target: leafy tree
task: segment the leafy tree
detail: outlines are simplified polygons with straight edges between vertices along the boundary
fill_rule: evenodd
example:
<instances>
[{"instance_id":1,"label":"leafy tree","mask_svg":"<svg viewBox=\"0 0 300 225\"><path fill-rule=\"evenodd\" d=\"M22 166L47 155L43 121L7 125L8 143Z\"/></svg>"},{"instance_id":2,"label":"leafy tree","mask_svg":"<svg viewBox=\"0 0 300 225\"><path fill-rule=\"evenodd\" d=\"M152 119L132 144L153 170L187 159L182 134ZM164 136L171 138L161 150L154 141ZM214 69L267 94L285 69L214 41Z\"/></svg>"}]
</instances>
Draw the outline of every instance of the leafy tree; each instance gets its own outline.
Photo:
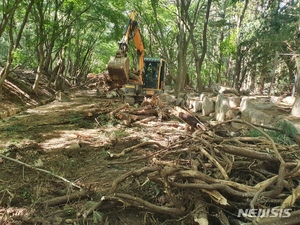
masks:
<instances>
[{"instance_id":1,"label":"leafy tree","mask_svg":"<svg viewBox=\"0 0 300 225\"><path fill-rule=\"evenodd\" d=\"M109 0L105 2L88 0L29 0L23 1L17 0L0 2L2 12L0 26L1 57L0 62L1 68L0 87L13 67L29 68L38 71L33 89L38 94L40 79L43 75L49 79L49 85L59 89L64 89L63 84L70 81L78 85L86 80L86 74L90 72L100 72L104 70L110 56L115 54L130 10L136 10L137 18L146 50L146 57L163 57L167 62L169 66L168 72L169 84L174 84L176 96L188 85L196 87L201 91L210 82L222 82L236 86L241 83L249 85L259 82L262 90L265 82L271 82L275 53L279 53L282 74L275 79L281 83L280 79L289 82L295 82L297 73L295 56L299 51L299 31L298 27L299 3L294 1L245 0L241 1L223 0L212 1L208 0L176 0L172 1L162 0L135 0L128 2L117 0ZM130 54L135 58L135 50L133 45L130 49Z\"/></svg>"},{"instance_id":2,"label":"leafy tree","mask_svg":"<svg viewBox=\"0 0 300 225\"><path fill-rule=\"evenodd\" d=\"M1 68L0 73L0 101L3 94L3 88L4 82L6 78L10 72L13 60L14 52L18 49L24 29L28 19L29 14L34 3L34 0L30 0L29 2L16 0L17 1L2 1L2 21L0 29L0 37L6 30L8 35L9 41L9 47L7 51L7 57L6 62L4 68ZM23 15L22 19L21 19L20 23L16 23L15 19L17 14L19 15Z\"/></svg>"}]
</instances>

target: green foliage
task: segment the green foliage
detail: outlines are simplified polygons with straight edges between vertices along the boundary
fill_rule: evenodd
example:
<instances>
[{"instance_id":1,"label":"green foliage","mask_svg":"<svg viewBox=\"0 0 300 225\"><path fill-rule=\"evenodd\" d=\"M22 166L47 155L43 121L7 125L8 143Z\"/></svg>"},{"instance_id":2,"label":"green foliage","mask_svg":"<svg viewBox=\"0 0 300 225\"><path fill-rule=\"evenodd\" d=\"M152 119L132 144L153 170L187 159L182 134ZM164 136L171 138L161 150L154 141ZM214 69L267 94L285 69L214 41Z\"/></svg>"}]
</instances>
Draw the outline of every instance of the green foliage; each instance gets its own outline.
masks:
<instances>
[{"instance_id":1,"label":"green foliage","mask_svg":"<svg viewBox=\"0 0 300 225\"><path fill-rule=\"evenodd\" d=\"M96 212L98 211L93 211L93 217L92 215L93 219L93 223L96 224L102 221L103 221L103 217L102 213Z\"/></svg>"},{"instance_id":2,"label":"green foliage","mask_svg":"<svg viewBox=\"0 0 300 225\"><path fill-rule=\"evenodd\" d=\"M157 0L151 0L151 5L154 10L155 10L159 7L158 6L159 1Z\"/></svg>"},{"instance_id":3,"label":"green foliage","mask_svg":"<svg viewBox=\"0 0 300 225\"><path fill-rule=\"evenodd\" d=\"M233 32L232 34L226 37L224 41L220 43L220 49L222 53L225 57L232 56L232 55L235 56L237 51L236 40L237 36L237 32Z\"/></svg>"},{"instance_id":4,"label":"green foliage","mask_svg":"<svg viewBox=\"0 0 300 225\"><path fill-rule=\"evenodd\" d=\"M294 137L298 134L298 131L297 130L292 123L286 120L280 120L277 125L276 127L278 127L281 131L282 129L283 133L289 137L293 138Z\"/></svg>"},{"instance_id":5,"label":"green foliage","mask_svg":"<svg viewBox=\"0 0 300 225\"><path fill-rule=\"evenodd\" d=\"M25 130L27 128L22 124L13 124L15 125L8 126L1 129L3 132L16 133L20 132Z\"/></svg>"},{"instance_id":6,"label":"green foliage","mask_svg":"<svg viewBox=\"0 0 300 225\"><path fill-rule=\"evenodd\" d=\"M183 8L188 4L177 5L175 1L143 0L134 0L125 2L121 0L96 1L88 0L61 0L57 1L43 0L36 0L30 14L23 33L19 47L14 50L12 67L18 65L32 69L37 67L42 56L37 52L38 46L42 41L44 63L45 75L50 77L61 56L66 61L64 76L68 78L83 81L88 72L101 72L106 69L106 65L110 57L114 55L118 47L118 42L122 37L130 10L135 10L146 50L146 57L162 57L167 60L172 78L180 77L183 67L190 76L190 80L194 83L196 76L195 65L201 55L203 48L202 32L207 1L189 1L190 5L188 10ZM278 1L250 1L241 24L238 23L246 1L231 0L227 1L213 1L208 26L207 52L201 73L203 80L207 82L216 72L222 75L221 80L226 80L224 67L229 69L228 74L234 74L234 60L227 66L228 58L237 59L241 56L243 66L248 68L247 75L253 70L253 74L268 74L272 65L271 61L275 52L294 53L299 51L299 4L295 1L285 1L284 5ZM14 12L12 25L4 27L4 21L0 26L0 66L4 66L8 59L8 52L10 44L10 33L16 41L29 1L6 0L0 3L0 19L4 20L3 15ZM183 64L179 63L179 56L182 51L179 39L184 41L185 54ZM131 44L129 56L136 57L135 48ZM180 31L178 26L184 23L184 32ZM193 35L196 42L193 46L190 40ZM196 47L198 56L193 52ZM180 14L184 9L186 13ZM43 20L42 26L38 25Z\"/></svg>"},{"instance_id":7,"label":"green foliage","mask_svg":"<svg viewBox=\"0 0 300 225\"><path fill-rule=\"evenodd\" d=\"M288 136L281 133L282 132L270 131L265 131L273 140L276 143L286 145L290 145L294 144L293 140L289 137ZM258 131L254 129L253 129L248 132L244 134L244 136L249 137L263 137L263 135Z\"/></svg>"},{"instance_id":8,"label":"green foliage","mask_svg":"<svg viewBox=\"0 0 300 225\"><path fill-rule=\"evenodd\" d=\"M95 124L92 122L86 119L85 119L83 115L77 112L73 112L69 114L67 118L64 119L65 121L71 123L69 124L73 124L80 128L93 128Z\"/></svg>"},{"instance_id":9,"label":"green foliage","mask_svg":"<svg viewBox=\"0 0 300 225\"><path fill-rule=\"evenodd\" d=\"M97 122L102 126L107 125L110 120L110 117L106 114L102 114L97 117Z\"/></svg>"},{"instance_id":10,"label":"green foliage","mask_svg":"<svg viewBox=\"0 0 300 225\"><path fill-rule=\"evenodd\" d=\"M298 132L296 128L289 122L285 120L280 120L275 127L281 130L281 132L270 130L264 131L275 141L273 142L281 144L286 145L290 145L294 144L293 137L298 134ZM257 137L263 137L263 135L257 130L253 129L248 132L244 134L244 136Z\"/></svg>"},{"instance_id":11,"label":"green foliage","mask_svg":"<svg viewBox=\"0 0 300 225\"><path fill-rule=\"evenodd\" d=\"M24 187L21 191L20 189L21 194L20 192L20 197L22 197L22 199L32 199L33 198L32 193L33 192L26 187Z\"/></svg>"},{"instance_id":12,"label":"green foliage","mask_svg":"<svg viewBox=\"0 0 300 225\"><path fill-rule=\"evenodd\" d=\"M116 130L118 131L114 131L114 136L118 138L126 137L127 135L126 131L122 130Z\"/></svg>"},{"instance_id":13,"label":"green foliage","mask_svg":"<svg viewBox=\"0 0 300 225\"><path fill-rule=\"evenodd\" d=\"M26 54L24 54L24 50L22 49L17 49L12 53L13 55L13 65L18 65L18 64L22 65L25 64L26 58L27 60Z\"/></svg>"}]
</instances>

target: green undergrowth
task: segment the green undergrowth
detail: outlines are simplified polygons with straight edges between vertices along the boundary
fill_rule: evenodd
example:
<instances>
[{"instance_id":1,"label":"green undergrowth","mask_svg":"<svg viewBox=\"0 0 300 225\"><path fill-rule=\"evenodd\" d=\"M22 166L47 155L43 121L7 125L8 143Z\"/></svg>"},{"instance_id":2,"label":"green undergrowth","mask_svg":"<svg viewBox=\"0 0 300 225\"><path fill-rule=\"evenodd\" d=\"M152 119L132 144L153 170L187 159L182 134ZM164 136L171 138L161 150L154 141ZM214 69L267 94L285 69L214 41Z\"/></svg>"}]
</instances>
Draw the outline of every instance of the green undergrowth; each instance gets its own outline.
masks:
<instances>
[{"instance_id":1,"label":"green undergrowth","mask_svg":"<svg viewBox=\"0 0 300 225\"><path fill-rule=\"evenodd\" d=\"M294 126L294 125L289 122L285 120L280 120L275 126L277 130L271 130L265 129L264 132L268 134L273 140L276 143L284 145L290 145L295 144L294 139L293 141L294 138L298 133L297 129ZM263 137L264 135L259 131L255 129L252 129L250 130L244 134L244 136L253 137Z\"/></svg>"},{"instance_id":2,"label":"green undergrowth","mask_svg":"<svg viewBox=\"0 0 300 225\"><path fill-rule=\"evenodd\" d=\"M94 128L96 124L94 121L91 121L87 119L79 112L73 111L75 112L70 112L63 120L64 122L77 126L79 128Z\"/></svg>"}]
</instances>

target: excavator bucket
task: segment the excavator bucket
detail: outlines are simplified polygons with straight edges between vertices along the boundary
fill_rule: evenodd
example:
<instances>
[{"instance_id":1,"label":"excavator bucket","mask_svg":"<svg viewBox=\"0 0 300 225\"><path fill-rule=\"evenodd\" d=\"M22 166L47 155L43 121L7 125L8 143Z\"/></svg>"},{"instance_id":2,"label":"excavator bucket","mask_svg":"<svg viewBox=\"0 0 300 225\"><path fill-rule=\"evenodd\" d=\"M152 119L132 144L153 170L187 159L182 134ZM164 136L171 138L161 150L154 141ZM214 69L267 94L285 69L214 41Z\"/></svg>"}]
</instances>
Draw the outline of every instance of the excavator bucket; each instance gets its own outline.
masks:
<instances>
[{"instance_id":1,"label":"excavator bucket","mask_svg":"<svg viewBox=\"0 0 300 225\"><path fill-rule=\"evenodd\" d=\"M127 84L129 77L129 59L126 57L111 57L111 58L107 65L107 69L110 77L113 82L121 86Z\"/></svg>"}]
</instances>

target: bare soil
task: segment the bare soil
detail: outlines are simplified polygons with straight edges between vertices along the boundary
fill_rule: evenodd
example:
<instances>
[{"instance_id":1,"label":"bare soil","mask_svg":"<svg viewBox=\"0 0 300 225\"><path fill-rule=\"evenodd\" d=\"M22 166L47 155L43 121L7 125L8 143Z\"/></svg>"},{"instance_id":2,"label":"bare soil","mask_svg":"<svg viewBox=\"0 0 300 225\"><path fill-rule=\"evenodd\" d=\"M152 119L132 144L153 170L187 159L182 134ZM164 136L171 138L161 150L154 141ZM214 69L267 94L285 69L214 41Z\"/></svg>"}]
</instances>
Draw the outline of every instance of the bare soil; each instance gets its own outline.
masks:
<instances>
[{"instance_id":1,"label":"bare soil","mask_svg":"<svg viewBox=\"0 0 300 225\"><path fill-rule=\"evenodd\" d=\"M52 207L46 207L44 203L50 199L72 193L78 190L67 183L48 174L43 173L8 160L1 159L0 182L0 224L34 224L33 220L38 224L65 224L67 219L76 219L76 214L84 210L88 205L100 200L101 196L105 195L111 187L113 180L128 171L145 166L149 161L134 161L135 156L146 156L157 149L153 147L145 147L130 155L131 162L126 163L126 156L119 160L109 160L109 153L118 153L127 147L133 146L143 141L158 141L165 145L178 139L185 133L185 125L175 120L176 127L167 125L174 122L153 122L144 126L138 125L129 127L109 118L108 113L123 103L120 99L109 99L97 97L95 92L87 91L83 93L77 92L69 102L62 102L54 101L48 104L30 108L14 116L4 119L0 123L0 148L2 154L30 165L45 169L55 174L63 177L86 190L91 190L94 194L85 199ZM105 215L99 214L104 219L100 219L95 215L90 217L84 223L79 220L77 224L93 224L93 219L98 224L144 224L148 221L153 221L149 224L159 224L159 218L132 209L120 208L122 209L104 211ZM126 192L137 191L125 186ZM151 195L151 193L142 193L146 195Z\"/></svg>"}]
</instances>

